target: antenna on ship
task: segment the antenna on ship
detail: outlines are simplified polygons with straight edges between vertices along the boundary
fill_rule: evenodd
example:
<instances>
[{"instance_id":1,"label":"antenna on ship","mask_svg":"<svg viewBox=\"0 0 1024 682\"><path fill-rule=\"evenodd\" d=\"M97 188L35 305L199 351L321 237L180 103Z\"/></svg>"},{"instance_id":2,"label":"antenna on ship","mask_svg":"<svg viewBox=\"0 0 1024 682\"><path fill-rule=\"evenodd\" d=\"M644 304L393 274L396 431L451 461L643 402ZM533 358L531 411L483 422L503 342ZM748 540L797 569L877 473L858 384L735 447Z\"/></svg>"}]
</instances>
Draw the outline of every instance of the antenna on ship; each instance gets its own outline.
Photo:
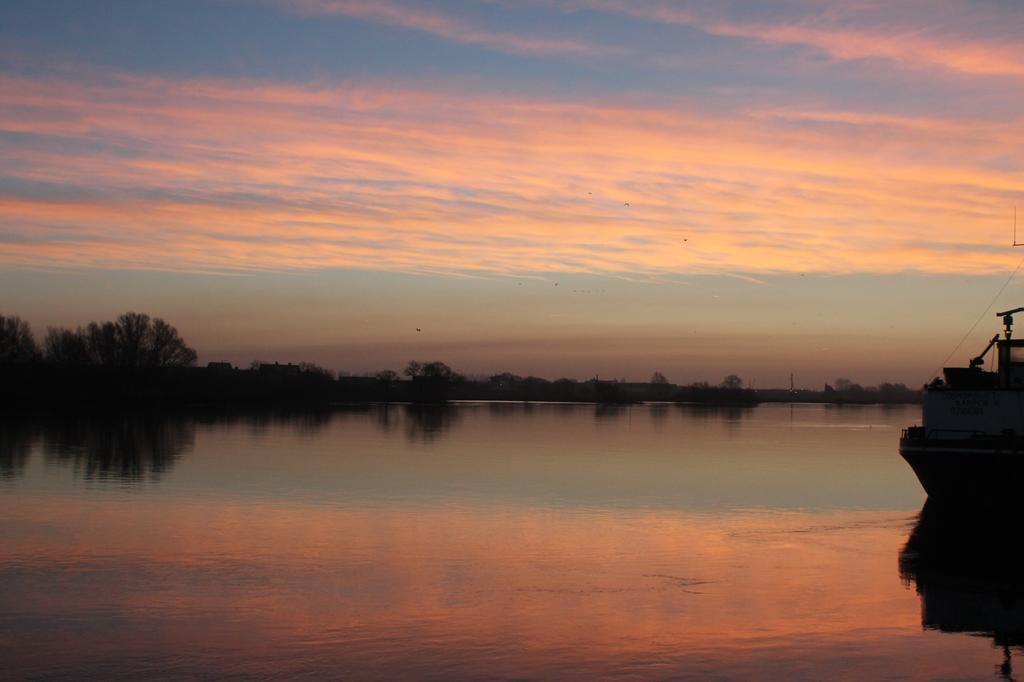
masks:
<instances>
[{"instance_id":1,"label":"antenna on ship","mask_svg":"<svg viewBox=\"0 0 1024 682\"><path fill-rule=\"evenodd\" d=\"M967 339L1013 280L1024 265L1024 257L1018 263L1014 270L996 293L990 302L945 359L939 366L936 371L941 370ZM1017 242L1016 217L1017 211L1014 205L1013 247L1024 246L1024 242ZM1012 317L1008 320L1004 319L1004 325L1008 340L1012 334ZM1002 313L997 316L1006 317L1024 309L1019 309Z\"/></svg>"},{"instance_id":2,"label":"antenna on ship","mask_svg":"<svg viewBox=\"0 0 1024 682\"><path fill-rule=\"evenodd\" d=\"M997 317L1003 317L1003 322L1006 340L1010 340L1012 336L1012 326L1014 322L1012 315L1017 313L1024 312L1024 307L1020 307L1010 310L996 313Z\"/></svg>"}]
</instances>

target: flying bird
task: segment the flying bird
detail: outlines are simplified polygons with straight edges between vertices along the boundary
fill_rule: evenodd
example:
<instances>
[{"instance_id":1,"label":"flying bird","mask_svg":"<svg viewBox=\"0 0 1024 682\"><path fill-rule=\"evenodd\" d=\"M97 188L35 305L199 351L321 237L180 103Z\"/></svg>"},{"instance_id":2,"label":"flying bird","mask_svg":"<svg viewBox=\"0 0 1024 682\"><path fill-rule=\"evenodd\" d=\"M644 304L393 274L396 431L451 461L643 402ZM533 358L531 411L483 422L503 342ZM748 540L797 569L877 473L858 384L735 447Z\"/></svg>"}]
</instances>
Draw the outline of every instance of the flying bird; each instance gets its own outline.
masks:
<instances>
[{"instance_id":1,"label":"flying bird","mask_svg":"<svg viewBox=\"0 0 1024 682\"><path fill-rule=\"evenodd\" d=\"M627 207L631 206L630 205L630 203L628 202L624 202L624 206Z\"/></svg>"},{"instance_id":2,"label":"flying bird","mask_svg":"<svg viewBox=\"0 0 1024 682\"><path fill-rule=\"evenodd\" d=\"M421 332L422 331L421 328L416 328L416 329L417 332Z\"/></svg>"}]
</instances>

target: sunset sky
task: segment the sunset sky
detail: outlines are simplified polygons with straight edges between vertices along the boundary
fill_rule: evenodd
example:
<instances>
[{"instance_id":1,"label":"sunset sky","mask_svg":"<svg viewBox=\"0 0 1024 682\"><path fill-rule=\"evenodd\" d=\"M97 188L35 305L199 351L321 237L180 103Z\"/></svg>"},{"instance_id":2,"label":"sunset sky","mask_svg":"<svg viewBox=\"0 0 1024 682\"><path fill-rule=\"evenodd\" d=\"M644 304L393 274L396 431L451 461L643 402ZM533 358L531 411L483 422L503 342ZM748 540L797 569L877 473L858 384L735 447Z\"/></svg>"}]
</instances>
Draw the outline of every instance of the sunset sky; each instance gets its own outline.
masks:
<instances>
[{"instance_id":1,"label":"sunset sky","mask_svg":"<svg viewBox=\"0 0 1024 682\"><path fill-rule=\"evenodd\" d=\"M420 2L353 0L13 0L0 4L0 313L22 315L41 338L48 324L75 325L133 309L168 318L206 360L309 360L354 373L401 367L410 359L442 359L464 373L645 379L657 369L676 382L717 381L732 371L758 386L817 386L841 376L869 384L890 380L917 385L930 378L1024 258L1012 245L1014 205L1019 206L1024 241L1024 3L1019 0L827 0L676 2L665 0L495 0ZM963 365L998 328L991 311L950 361ZM1023 273L1004 290L992 310L1024 305Z\"/></svg>"}]
</instances>

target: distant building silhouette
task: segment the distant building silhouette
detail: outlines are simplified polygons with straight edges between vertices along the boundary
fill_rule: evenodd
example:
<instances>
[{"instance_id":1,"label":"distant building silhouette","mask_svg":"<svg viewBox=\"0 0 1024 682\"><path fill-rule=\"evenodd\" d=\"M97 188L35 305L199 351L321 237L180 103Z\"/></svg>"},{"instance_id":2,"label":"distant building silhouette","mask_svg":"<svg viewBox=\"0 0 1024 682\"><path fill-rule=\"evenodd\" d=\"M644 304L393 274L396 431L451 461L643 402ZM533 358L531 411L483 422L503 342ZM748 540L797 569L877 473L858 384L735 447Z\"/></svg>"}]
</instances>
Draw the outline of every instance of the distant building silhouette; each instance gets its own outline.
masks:
<instances>
[{"instance_id":1,"label":"distant building silhouette","mask_svg":"<svg viewBox=\"0 0 1024 682\"><path fill-rule=\"evenodd\" d=\"M230 371L234 369L231 363L227 362L208 362L207 369L213 371Z\"/></svg>"}]
</instances>

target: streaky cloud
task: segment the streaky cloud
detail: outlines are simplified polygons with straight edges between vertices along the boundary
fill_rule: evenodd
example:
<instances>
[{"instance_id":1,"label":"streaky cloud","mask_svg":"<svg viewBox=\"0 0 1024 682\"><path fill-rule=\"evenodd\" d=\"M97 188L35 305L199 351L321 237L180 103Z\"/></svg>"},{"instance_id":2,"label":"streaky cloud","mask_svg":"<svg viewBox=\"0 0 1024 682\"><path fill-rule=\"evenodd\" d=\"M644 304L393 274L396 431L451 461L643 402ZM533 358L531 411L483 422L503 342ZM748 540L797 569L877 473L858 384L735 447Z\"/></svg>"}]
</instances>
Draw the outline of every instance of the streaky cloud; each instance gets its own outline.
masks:
<instances>
[{"instance_id":1,"label":"streaky cloud","mask_svg":"<svg viewBox=\"0 0 1024 682\"><path fill-rule=\"evenodd\" d=\"M703 3L699 2L666 2L662 0L575 0L571 6L623 15L642 20L692 27L712 35L776 45L805 47L817 50L837 61L882 59L905 68L933 70L968 76L1024 77L1024 48L1018 36L1024 25L1024 13L1012 3L984 3L965 0L914 0L900 3L850 2L843 0L773 3L773 12L767 13L762 3L748 2ZM927 23L921 19L940 15L944 21ZM979 26L988 29L973 35L971 28ZM993 41L992 33L1004 36ZM1007 28L1016 27L1015 33Z\"/></svg>"},{"instance_id":2,"label":"streaky cloud","mask_svg":"<svg viewBox=\"0 0 1024 682\"><path fill-rule=\"evenodd\" d=\"M523 54L556 55L604 55L621 53L620 49L578 40L554 37L536 37L480 27L450 14L427 9L419 5L383 0L276 0L275 4L284 10L308 15L336 16L383 24L430 34L454 42L481 46L499 51Z\"/></svg>"},{"instance_id":3,"label":"streaky cloud","mask_svg":"<svg viewBox=\"0 0 1024 682\"><path fill-rule=\"evenodd\" d=\"M609 97L584 101L376 81L295 83L112 74L96 79L0 77L0 149L8 163L0 178L0 231L7 236L0 263L9 267L118 268L226 272L352 268L405 272L506 274L567 271L658 276L741 272L748 276L785 272L973 272L1013 269L1017 256L1008 248L1011 207L1020 194L1024 139L1021 121L983 121L960 118L893 116L801 105L746 108L710 113L679 97L638 102Z\"/></svg>"}]
</instances>

